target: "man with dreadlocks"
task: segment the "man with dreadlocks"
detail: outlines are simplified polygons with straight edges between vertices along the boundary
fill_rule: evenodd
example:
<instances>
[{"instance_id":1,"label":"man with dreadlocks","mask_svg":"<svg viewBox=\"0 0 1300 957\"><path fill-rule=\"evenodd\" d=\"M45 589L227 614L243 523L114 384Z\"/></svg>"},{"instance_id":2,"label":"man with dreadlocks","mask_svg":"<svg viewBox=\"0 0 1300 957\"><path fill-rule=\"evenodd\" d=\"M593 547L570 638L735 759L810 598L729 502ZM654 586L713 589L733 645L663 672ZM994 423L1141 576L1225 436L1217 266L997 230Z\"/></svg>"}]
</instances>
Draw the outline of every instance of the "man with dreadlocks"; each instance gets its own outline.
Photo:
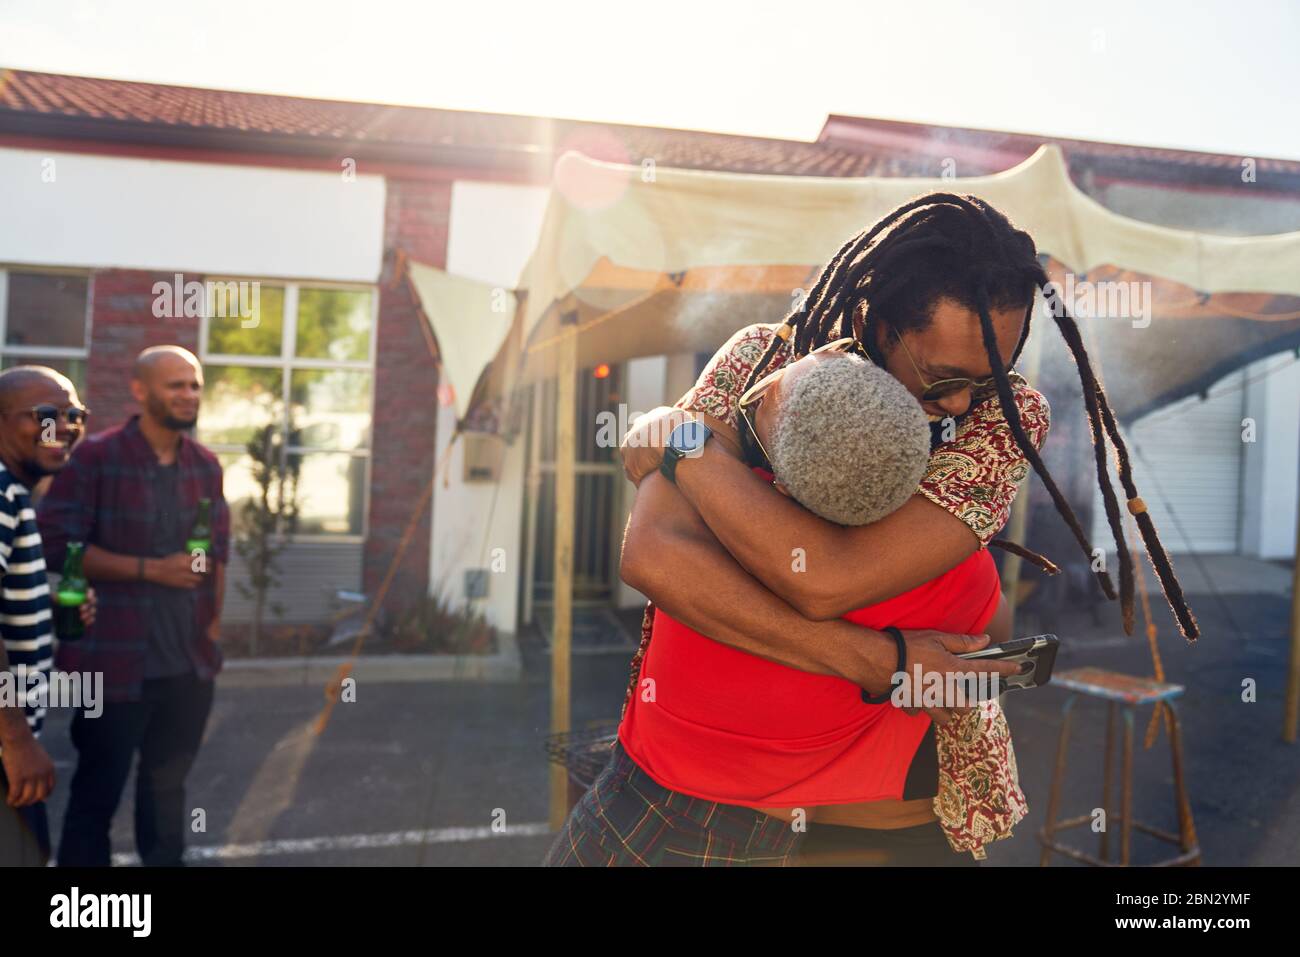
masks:
<instances>
[{"instance_id":1,"label":"man with dreadlocks","mask_svg":"<svg viewBox=\"0 0 1300 957\"><path fill-rule=\"evenodd\" d=\"M914 495L900 508L870 525L845 528L810 513L757 477L750 466L763 464L750 442L743 462L709 441L684 458L674 449L676 495L658 497L670 521L638 521L640 494L624 546L623 574L649 596L641 647L632 664L636 679L660 603L693 630L733 647L809 672L842 676L875 695L896 654L893 638L861 627L849 641L836 619L853 609L882 603L949 571L991 543L1007 519L1015 492L1032 466L1090 562L1093 546L1038 455L1048 429L1048 404L1013 368L1027 338L1036 289L1054 297L1031 237L977 197L935 192L905 204L845 243L821 274L804 304L779 324L742 328L718 353L676 411L641 421L625 447L625 466L634 481L657 467L664 442L646 443L684 412L701 421L737 428L740 399L764 377L829 342L851 336L868 357L904 385L932 421L931 461ZM1132 629L1133 571L1106 462L1106 439L1114 446L1120 480L1163 588L1185 637L1194 641L1197 627L1132 479L1127 451L1075 325L1062 304L1049 301L1053 317L1077 363L1094 443L1094 461L1119 560L1122 613L1126 632ZM1006 835L1012 822L1005 809L976 795L962 769L981 762L983 744L1010 737L999 707L965 710L934 729L940 767L934 809L951 846L981 855L983 844ZM925 660L934 671L961 671L961 659L942 657L959 646L929 631L901 632L901 661ZM1115 590L1103 568L1098 573L1103 591L1113 600ZM682 509L708 529L700 535ZM1050 571L1050 562L1025 554Z\"/></svg>"},{"instance_id":2,"label":"man with dreadlocks","mask_svg":"<svg viewBox=\"0 0 1300 957\"><path fill-rule=\"evenodd\" d=\"M613 760L575 809L546 861L553 865L641 862L649 864L784 863L798 846L803 859L848 845L861 852L864 836L876 841L871 852L901 851L901 863L972 864L971 858L953 854L933 821L934 776L914 757L927 743L931 719L887 701L864 701L859 685L834 676L811 674L728 647L686 626L662 606L654 613L653 636L622 721ZM810 512L842 525L867 525L908 502L928 465L930 438L925 415L909 392L892 375L856 354L848 338L787 365L766 378L742 404L741 416L759 449L771 450L771 469L761 473ZM845 619L866 628L990 632L1008 638L1009 617L993 622L1006 607L994 562L986 552L976 552L953 569L891 600L849 613ZM638 522L657 515L662 497L678 495L669 483L646 482ZM679 816L679 827L636 828L650 806ZM990 661L968 669L998 678L1017 672L1014 663ZM735 448L734 436L720 423L717 439ZM797 819L809 824L802 843L790 825ZM900 796L886 820L878 802ZM936 661L922 655L913 663L930 670ZM967 638L954 638L956 651L972 646ZM754 810L769 818L755 829ZM1016 789L1009 802L1024 804Z\"/></svg>"}]
</instances>

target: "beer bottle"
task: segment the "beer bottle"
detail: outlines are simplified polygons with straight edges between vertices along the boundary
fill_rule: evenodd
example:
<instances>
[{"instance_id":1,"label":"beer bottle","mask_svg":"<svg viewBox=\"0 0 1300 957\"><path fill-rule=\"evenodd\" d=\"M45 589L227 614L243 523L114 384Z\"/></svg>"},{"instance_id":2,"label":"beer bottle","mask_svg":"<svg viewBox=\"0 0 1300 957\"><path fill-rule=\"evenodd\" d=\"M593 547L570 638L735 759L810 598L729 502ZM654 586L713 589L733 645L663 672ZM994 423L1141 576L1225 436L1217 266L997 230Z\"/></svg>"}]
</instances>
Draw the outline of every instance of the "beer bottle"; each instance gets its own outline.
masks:
<instances>
[{"instance_id":1,"label":"beer bottle","mask_svg":"<svg viewBox=\"0 0 1300 957\"><path fill-rule=\"evenodd\" d=\"M208 556L211 546L211 499L201 498L198 505L198 511L195 522L186 541L185 549L194 559L196 550L203 556L205 569Z\"/></svg>"},{"instance_id":2,"label":"beer bottle","mask_svg":"<svg viewBox=\"0 0 1300 957\"><path fill-rule=\"evenodd\" d=\"M72 641L80 638L84 633L84 625L80 616L81 607L86 601L88 584L82 569L84 544L80 542L69 542L62 570L62 575L56 591L54 605L54 626L57 637L62 641Z\"/></svg>"}]
</instances>

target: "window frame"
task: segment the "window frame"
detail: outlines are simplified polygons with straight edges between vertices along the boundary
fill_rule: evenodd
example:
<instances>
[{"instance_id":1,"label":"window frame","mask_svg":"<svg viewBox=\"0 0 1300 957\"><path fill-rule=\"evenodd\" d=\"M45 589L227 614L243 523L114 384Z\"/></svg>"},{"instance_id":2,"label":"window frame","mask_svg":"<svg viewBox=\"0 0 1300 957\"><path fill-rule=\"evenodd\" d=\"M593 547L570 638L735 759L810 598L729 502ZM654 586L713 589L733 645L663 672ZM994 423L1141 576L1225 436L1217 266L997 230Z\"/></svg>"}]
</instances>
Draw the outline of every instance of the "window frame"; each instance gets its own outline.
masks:
<instances>
[{"instance_id":1,"label":"window frame","mask_svg":"<svg viewBox=\"0 0 1300 957\"><path fill-rule=\"evenodd\" d=\"M94 287L96 275L94 270L71 267L53 267L15 263L0 263L0 360L9 357L17 357L27 359L40 359L44 358L81 360L89 376L90 341L93 313ZM83 277L87 282L82 347L27 345L11 345L7 343L8 319L8 296L9 276L12 272L32 274L59 275Z\"/></svg>"},{"instance_id":2,"label":"window frame","mask_svg":"<svg viewBox=\"0 0 1300 957\"><path fill-rule=\"evenodd\" d=\"M376 284L319 280L295 280L213 275L204 277L204 301L199 332L199 358L202 365L235 366L278 369L281 373L281 400L283 409L289 408L293 373L300 370L361 371L370 374L369 413L371 421L370 445L364 449L320 448L287 444L288 418L282 415L280 422L281 449L280 468L284 469L288 455L333 454L365 459L360 533L293 533L293 542L350 545L363 544L369 536L374 432L373 428L376 384L377 337L379 321L380 287ZM255 356L210 352L208 348L212 303L207 300L208 282L242 282L282 288L284 293L280 354L275 356ZM302 288L369 293L371 301L371 325L367 360L341 360L295 357L297 336L299 292ZM219 443L207 446L214 454L242 454L247 450L245 445ZM280 532L276 537L282 541L287 537Z\"/></svg>"}]
</instances>

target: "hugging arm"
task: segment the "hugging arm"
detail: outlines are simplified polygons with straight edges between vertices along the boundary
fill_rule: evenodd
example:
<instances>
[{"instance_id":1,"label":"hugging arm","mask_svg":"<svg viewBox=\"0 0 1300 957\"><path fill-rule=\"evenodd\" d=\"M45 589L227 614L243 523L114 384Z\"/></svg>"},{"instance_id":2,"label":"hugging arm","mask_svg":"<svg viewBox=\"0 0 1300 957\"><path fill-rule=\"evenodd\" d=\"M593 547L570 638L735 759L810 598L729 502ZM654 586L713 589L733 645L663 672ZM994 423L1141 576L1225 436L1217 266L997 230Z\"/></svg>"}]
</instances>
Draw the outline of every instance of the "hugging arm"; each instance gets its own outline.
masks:
<instances>
[{"instance_id":1,"label":"hugging arm","mask_svg":"<svg viewBox=\"0 0 1300 957\"><path fill-rule=\"evenodd\" d=\"M750 573L806 617L817 620L835 619L852 609L872 605L907 591L953 568L976 551L980 543L969 527L954 515L921 495L914 495L903 507L871 525L843 527L818 517L758 478L746 465L711 442L698 457L680 462L677 469L678 487L722 545Z\"/></svg>"},{"instance_id":2,"label":"hugging arm","mask_svg":"<svg viewBox=\"0 0 1300 957\"><path fill-rule=\"evenodd\" d=\"M621 569L622 580L651 599L660 608L699 633L742 651L805 671L843 677L875 694L887 690L897 660L894 642L885 634L842 621L810 621L742 568L721 544L673 484L655 472L641 481L624 540Z\"/></svg>"},{"instance_id":3,"label":"hugging arm","mask_svg":"<svg viewBox=\"0 0 1300 957\"><path fill-rule=\"evenodd\" d=\"M622 580L646 595L665 612L708 638L756 656L808 672L843 677L874 695L891 688L898 650L892 639L880 632L842 620L811 621L745 571L719 542L675 486L656 472L642 480L625 536L622 558ZM953 635L925 630L903 632L908 667L919 666L926 672L987 672L1005 677L1016 672L1016 664L992 660L975 663L954 656L984 647L988 636ZM945 709L926 709L937 722L945 723L951 715Z\"/></svg>"}]
</instances>

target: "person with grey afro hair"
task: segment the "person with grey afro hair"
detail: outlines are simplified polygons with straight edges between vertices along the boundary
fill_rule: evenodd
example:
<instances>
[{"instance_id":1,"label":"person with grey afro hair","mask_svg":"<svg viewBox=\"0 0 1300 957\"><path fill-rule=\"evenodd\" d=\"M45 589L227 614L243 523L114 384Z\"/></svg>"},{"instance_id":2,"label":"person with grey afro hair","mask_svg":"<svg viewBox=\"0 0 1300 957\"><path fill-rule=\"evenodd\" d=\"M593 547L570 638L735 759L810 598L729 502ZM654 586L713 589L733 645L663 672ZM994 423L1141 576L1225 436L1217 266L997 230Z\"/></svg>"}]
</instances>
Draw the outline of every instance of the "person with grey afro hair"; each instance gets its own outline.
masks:
<instances>
[{"instance_id":1,"label":"person with grey afro hair","mask_svg":"<svg viewBox=\"0 0 1300 957\"><path fill-rule=\"evenodd\" d=\"M782 392L771 431L770 453L775 479L786 492L814 514L841 525L868 525L899 509L916 491L930 457L930 434L926 416L918 402L899 381L883 369L855 355L844 354L815 361Z\"/></svg>"}]
</instances>

